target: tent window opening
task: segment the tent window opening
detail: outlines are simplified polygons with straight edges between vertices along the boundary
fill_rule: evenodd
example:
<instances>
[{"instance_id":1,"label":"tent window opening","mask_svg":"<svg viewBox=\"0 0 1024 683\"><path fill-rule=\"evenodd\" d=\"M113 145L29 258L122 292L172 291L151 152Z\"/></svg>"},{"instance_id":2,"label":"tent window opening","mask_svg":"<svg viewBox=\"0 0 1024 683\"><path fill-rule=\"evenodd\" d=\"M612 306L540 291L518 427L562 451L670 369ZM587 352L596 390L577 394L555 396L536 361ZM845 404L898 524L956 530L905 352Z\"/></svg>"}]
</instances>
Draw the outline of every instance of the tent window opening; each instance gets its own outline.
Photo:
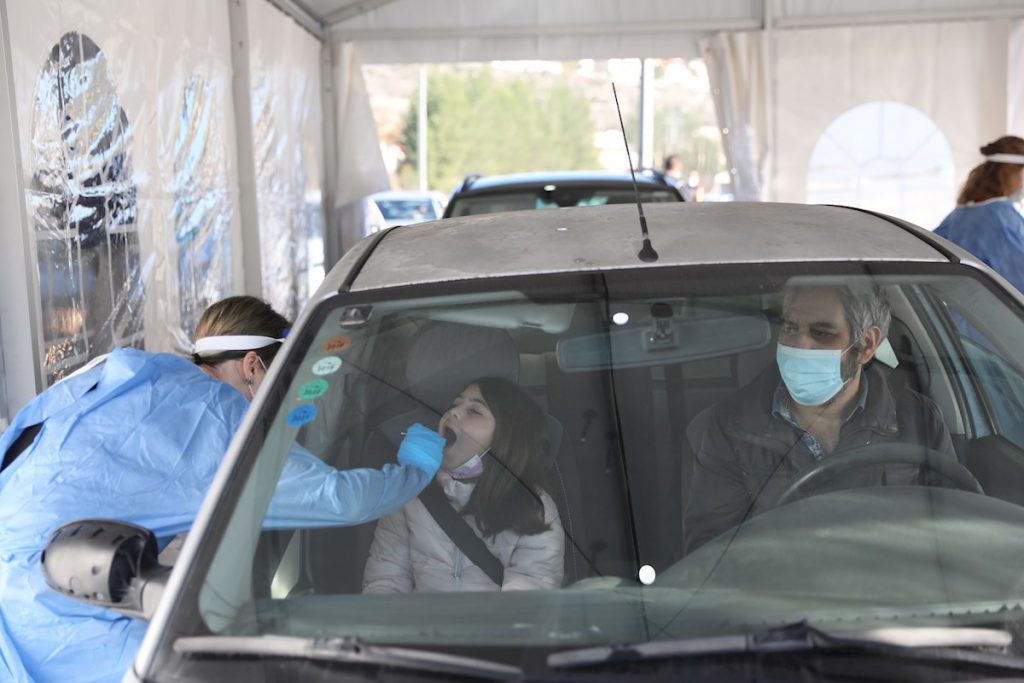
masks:
<instances>
[{"instance_id":1,"label":"tent window opening","mask_svg":"<svg viewBox=\"0 0 1024 683\"><path fill-rule=\"evenodd\" d=\"M94 41L84 35L70 31L52 48L37 82L33 114L27 200L34 233L39 279L44 342L43 370L49 385L113 346L143 346L143 286L139 253L136 186L131 159L131 130L103 54Z\"/></svg>"},{"instance_id":2,"label":"tent window opening","mask_svg":"<svg viewBox=\"0 0 1024 683\"><path fill-rule=\"evenodd\" d=\"M808 202L857 206L901 217L928 229L934 229L955 204L955 188L952 150L946 138L936 124L920 110L898 102L876 101L855 107L838 116L826 129L816 143L809 162L806 186Z\"/></svg>"}]
</instances>

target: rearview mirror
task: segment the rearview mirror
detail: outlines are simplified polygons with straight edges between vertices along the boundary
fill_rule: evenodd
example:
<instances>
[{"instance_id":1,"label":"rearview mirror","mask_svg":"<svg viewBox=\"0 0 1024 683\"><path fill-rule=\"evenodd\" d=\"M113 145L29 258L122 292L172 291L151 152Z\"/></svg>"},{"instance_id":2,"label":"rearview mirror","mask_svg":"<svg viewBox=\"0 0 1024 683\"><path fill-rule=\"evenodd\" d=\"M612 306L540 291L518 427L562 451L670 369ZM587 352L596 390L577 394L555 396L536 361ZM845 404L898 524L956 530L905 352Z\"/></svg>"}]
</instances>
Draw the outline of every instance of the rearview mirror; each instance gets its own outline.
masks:
<instances>
[{"instance_id":1,"label":"rearview mirror","mask_svg":"<svg viewBox=\"0 0 1024 683\"><path fill-rule=\"evenodd\" d=\"M109 608L135 618L149 619L155 611L166 584L171 568L159 565L156 538L151 531L140 526L112 520L79 520L59 527L52 535L41 558L45 580L51 588L69 597L95 606Z\"/></svg>"}]
</instances>

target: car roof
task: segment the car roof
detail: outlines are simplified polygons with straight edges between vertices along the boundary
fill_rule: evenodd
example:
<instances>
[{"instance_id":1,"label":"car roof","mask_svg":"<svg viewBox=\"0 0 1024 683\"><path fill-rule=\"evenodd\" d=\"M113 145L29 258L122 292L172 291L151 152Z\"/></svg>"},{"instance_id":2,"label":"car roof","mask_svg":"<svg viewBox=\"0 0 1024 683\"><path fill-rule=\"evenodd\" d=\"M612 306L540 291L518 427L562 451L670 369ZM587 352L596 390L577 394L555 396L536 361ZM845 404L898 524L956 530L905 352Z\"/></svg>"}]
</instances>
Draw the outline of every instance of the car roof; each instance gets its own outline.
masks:
<instances>
[{"instance_id":1,"label":"car roof","mask_svg":"<svg viewBox=\"0 0 1024 683\"><path fill-rule=\"evenodd\" d=\"M509 188L515 186L535 186L547 184L583 184L606 183L612 184L623 183L632 184L631 173L610 171L549 171L487 176L483 176L472 179L468 187L464 185L460 188L460 193L466 193ZM664 187L670 187L660 177L642 172L636 172L637 185Z\"/></svg>"},{"instance_id":2,"label":"car roof","mask_svg":"<svg viewBox=\"0 0 1024 683\"><path fill-rule=\"evenodd\" d=\"M372 194L370 198L374 200L422 200L426 201L442 199L445 197L439 193L432 191L398 190L383 191Z\"/></svg>"},{"instance_id":3,"label":"car roof","mask_svg":"<svg viewBox=\"0 0 1024 683\"><path fill-rule=\"evenodd\" d=\"M875 214L845 207L773 203L672 203L647 204L644 209L652 243L660 258L647 265L636 257L642 243L636 205L631 204L508 212L431 221L385 233L373 247L371 238L360 243L328 274L323 290L339 291L351 271L358 268L349 290L362 291L405 285L541 273L580 272L647 267L778 262L871 261L950 262L950 252L927 231Z\"/></svg>"}]
</instances>

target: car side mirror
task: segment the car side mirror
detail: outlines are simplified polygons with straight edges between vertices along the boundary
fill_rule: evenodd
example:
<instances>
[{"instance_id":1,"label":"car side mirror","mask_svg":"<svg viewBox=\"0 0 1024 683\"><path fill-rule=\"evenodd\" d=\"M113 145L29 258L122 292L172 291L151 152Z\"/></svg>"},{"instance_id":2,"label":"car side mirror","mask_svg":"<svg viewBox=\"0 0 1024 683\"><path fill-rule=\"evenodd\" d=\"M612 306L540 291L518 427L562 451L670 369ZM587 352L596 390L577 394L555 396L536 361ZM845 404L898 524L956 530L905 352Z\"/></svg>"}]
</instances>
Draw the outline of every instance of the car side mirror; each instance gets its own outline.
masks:
<instances>
[{"instance_id":1,"label":"car side mirror","mask_svg":"<svg viewBox=\"0 0 1024 683\"><path fill-rule=\"evenodd\" d=\"M51 588L69 597L94 606L109 608L135 618L150 619L156 610L165 587L171 568L159 564L156 538L150 530L133 524L109 520L79 520L62 526L53 532L41 558L45 580Z\"/></svg>"}]
</instances>

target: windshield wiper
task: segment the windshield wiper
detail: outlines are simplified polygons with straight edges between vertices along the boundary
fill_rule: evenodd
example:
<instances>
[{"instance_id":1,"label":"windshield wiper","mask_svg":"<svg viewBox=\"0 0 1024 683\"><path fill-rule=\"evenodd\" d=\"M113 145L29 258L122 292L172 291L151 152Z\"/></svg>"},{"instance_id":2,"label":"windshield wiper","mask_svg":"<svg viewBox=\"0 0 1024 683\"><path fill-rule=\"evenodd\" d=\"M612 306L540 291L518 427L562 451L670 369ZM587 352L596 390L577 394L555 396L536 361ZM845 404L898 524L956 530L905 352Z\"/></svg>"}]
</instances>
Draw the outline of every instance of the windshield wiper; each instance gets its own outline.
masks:
<instances>
[{"instance_id":1,"label":"windshield wiper","mask_svg":"<svg viewBox=\"0 0 1024 683\"><path fill-rule=\"evenodd\" d=\"M1005 650L1013 640L1010 633L998 629L940 627L934 628L895 627L864 631L828 633L802 622L773 628L752 634L649 642L576 649L550 654L547 659L548 666L554 669L567 669L624 661L630 662L668 658L683 658L742 653L761 654L804 651L851 651L889 656L973 663L1020 671L1024 671L1024 660L998 652L961 648L979 648Z\"/></svg>"},{"instance_id":2,"label":"windshield wiper","mask_svg":"<svg viewBox=\"0 0 1024 683\"><path fill-rule=\"evenodd\" d=\"M198 636L178 638L174 644L175 651L182 654L212 656L243 656L302 659L339 662L361 665L385 666L457 676L497 680L520 680L524 678L523 670L518 667L480 659L430 651L398 647L369 645L353 637L312 639L278 636Z\"/></svg>"}]
</instances>

